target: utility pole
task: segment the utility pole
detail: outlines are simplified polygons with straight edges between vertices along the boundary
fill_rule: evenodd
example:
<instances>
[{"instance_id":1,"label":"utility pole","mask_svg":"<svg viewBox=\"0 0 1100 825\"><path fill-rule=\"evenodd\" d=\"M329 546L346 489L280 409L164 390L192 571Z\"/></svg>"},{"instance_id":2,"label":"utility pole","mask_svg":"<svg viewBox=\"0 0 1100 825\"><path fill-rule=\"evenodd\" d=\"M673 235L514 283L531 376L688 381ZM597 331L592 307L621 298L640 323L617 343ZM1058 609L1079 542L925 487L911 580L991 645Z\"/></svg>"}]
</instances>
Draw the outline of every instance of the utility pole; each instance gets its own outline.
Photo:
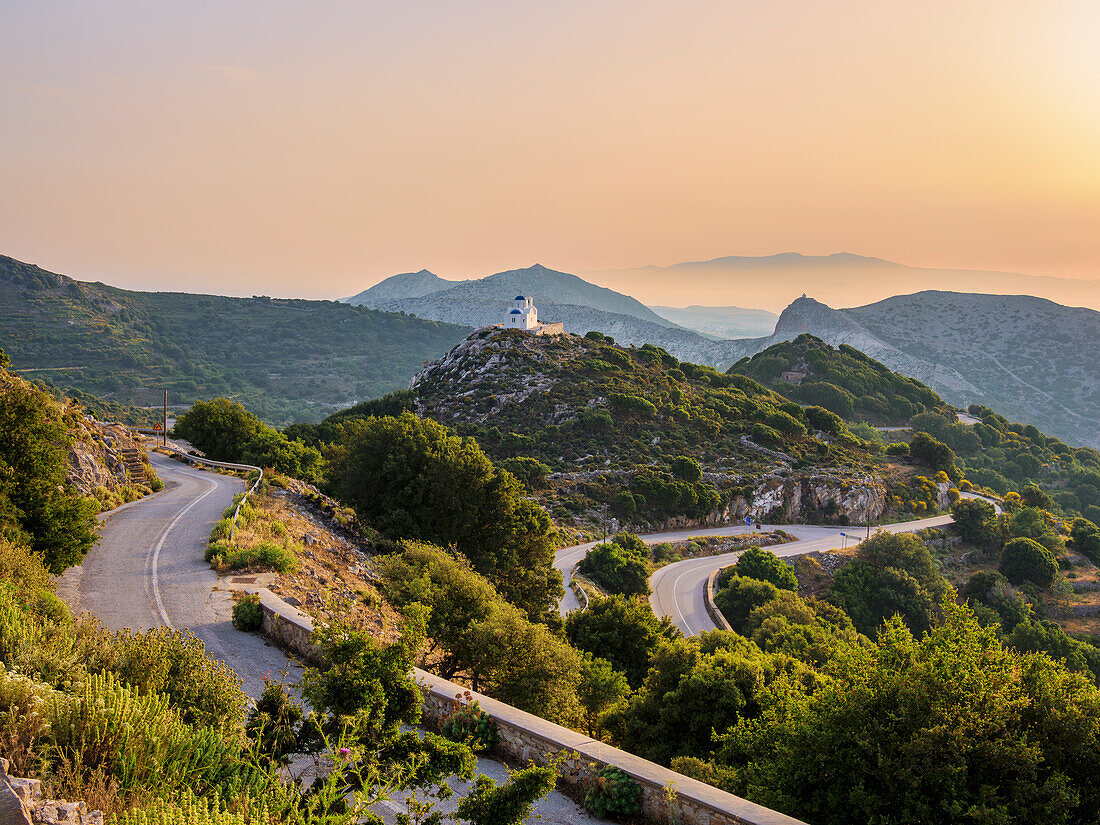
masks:
<instances>
[{"instance_id":1,"label":"utility pole","mask_svg":"<svg viewBox=\"0 0 1100 825\"><path fill-rule=\"evenodd\" d=\"M168 394L167 388L164 390L162 432L163 446L167 447L167 438Z\"/></svg>"}]
</instances>

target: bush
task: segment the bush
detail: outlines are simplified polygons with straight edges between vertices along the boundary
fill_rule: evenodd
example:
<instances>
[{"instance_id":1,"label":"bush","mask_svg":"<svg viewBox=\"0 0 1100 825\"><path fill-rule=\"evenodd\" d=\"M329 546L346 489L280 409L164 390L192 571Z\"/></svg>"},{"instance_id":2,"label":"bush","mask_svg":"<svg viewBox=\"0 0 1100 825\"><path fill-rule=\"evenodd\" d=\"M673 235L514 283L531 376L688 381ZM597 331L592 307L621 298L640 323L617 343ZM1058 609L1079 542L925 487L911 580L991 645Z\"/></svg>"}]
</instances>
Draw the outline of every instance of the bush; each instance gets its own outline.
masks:
<instances>
[{"instance_id":1,"label":"bush","mask_svg":"<svg viewBox=\"0 0 1100 825\"><path fill-rule=\"evenodd\" d=\"M1011 540L1005 545L999 566L1000 572L1013 584L1018 586L1028 581L1043 589L1050 586L1058 570L1058 564L1053 554L1035 540L1023 537Z\"/></svg>"},{"instance_id":2,"label":"bush","mask_svg":"<svg viewBox=\"0 0 1100 825\"><path fill-rule=\"evenodd\" d=\"M598 585L609 593L624 595L649 595L648 568L649 552L643 543L641 551L631 545L630 538L638 539L630 534L619 534L610 542L601 543L590 549L578 565L577 569L581 574L589 577Z\"/></svg>"},{"instance_id":3,"label":"bush","mask_svg":"<svg viewBox=\"0 0 1100 825\"><path fill-rule=\"evenodd\" d=\"M482 709L476 700L463 705L456 699L456 707L441 725L441 733L447 739L467 745L475 754L491 751L499 741L497 726L490 716Z\"/></svg>"},{"instance_id":4,"label":"bush","mask_svg":"<svg viewBox=\"0 0 1100 825\"><path fill-rule=\"evenodd\" d=\"M715 604L729 622L735 632L743 633L750 614L753 610L778 598L781 590L770 582L753 578L734 576L724 583L720 576L721 587L715 597ZM726 568L732 572L735 568Z\"/></svg>"},{"instance_id":5,"label":"bush","mask_svg":"<svg viewBox=\"0 0 1100 825\"><path fill-rule=\"evenodd\" d=\"M794 571L773 553L760 547L750 547L741 554L734 567L737 575L768 582L781 589L795 591L798 587L798 581Z\"/></svg>"},{"instance_id":6,"label":"bush","mask_svg":"<svg viewBox=\"0 0 1100 825\"><path fill-rule=\"evenodd\" d=\"M262 541L253 547L235 547L222 543L214 543L208 546L206 556L208 561L215 562L220 558L221 565L233 570L259 567L272 569L284 574L294 572L300 564L293 551L287 547L270 541Z\"/></svg>"},{"instance_id":7,"label":"bush","mask_svg":"<svg viewBox=\"0 0 1100 825\"><path fill-rule=\"evenodd\" d=\"M263 622L263 612L259 595L251 594L245 596L234 605L232 613L232 623L238 630L249 632L261 629Z\"/></svg>"},{"instance_id":8,"label":"bush","mask_svg":"<svg viewBox=\"0 0 1100 825\"><path fill-rule=\"evenodd\" d=\"M888 456L898 456L909 455L910 449L908 443L903 442L887 444L885 451Z\"/></svg>"},{"instance_id":9,"label":"bush","mask_svg":"<svg viewBox=\"0 0 1100 825\"><path fill-rule=\"evenodd\" d=\"M616 814L625 817L633 817L641 811L642 790L640 785L631 777L619 768L612 766L607 766L600 770L586 794L584 801L584 809L598 818Z\"/></svg>"}]
</instances>

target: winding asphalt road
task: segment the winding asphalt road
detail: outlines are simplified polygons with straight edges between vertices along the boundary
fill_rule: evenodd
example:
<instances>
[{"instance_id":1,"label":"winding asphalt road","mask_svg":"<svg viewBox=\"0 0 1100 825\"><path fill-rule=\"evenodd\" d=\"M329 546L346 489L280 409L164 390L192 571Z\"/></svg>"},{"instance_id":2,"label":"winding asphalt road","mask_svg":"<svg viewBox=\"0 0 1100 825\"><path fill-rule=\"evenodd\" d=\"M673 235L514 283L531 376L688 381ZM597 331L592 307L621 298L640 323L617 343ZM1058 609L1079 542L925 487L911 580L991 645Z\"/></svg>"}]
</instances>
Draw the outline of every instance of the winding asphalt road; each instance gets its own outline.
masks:
<instances>
[{"instance_id":1,"label":"winding asphalt road","mask_svg":"<svg viewBox=\"0 0 1100 825\"><path fill-rule=\"evenodd\" d=\"M650 604L657 617L667 617L686 635L693 635L717 628L704 607L703 585L712 572L733 564L740 554L732 552L719 555L677 562L658 569L650 578ZM804 525L762 525L762 531L781 529L796 537L797 541L768 548L781 557L797 556L816 551L824 552L860 540L866 535L864 526L828 527ZM560 549L555 556L555 566L562 573L567 593L558 605L562 616L581 606L569 585L572 569L596 542ZM732 536L755 531L754 527L737 525L726 527L703 527L671 532L647 534L640 537L647 544L681 541L700 536ZM949 514L924 519L880 526L873 529L892 533L913 532L929 527L945 526L953 521ZM972 493L962 493L966 498L986 498Z\"/></svg>"},{"instance_id":2,"label":"winding asphalt road","mask_svg":"<svg viewBox=\"0 0 1100 825\"><path fill-rule=\"evenodd\" d=\"M238 478L197 470L153 452L149 456L166 487L162 492L119 508L106 517L100 539L79 567L70 568L58 581L57 591L75 613L90 613L112 630L166 627L189 630L204 642L208 654L228 664L242 680L242 689L253 699L260 697L265 674L278 678L285 672L287 683L298 682L303 671L281 651L257 635L238 631L231 624L232 600L203 556L210 531L244 483ZM593 818L574 802L556 790L536 804L532 820L549 825L601 825L605 820ZM406 809L399 794L396 800L379 803L374 809L388 825L393 825ZM508 777L503 764L479 756L477 771L503 783ZM453 778L448 782L458 794L439 809L451 812L458 801L474 784Z\"/></svg>"},{"instance_id":3,"label":"winding asphalt road","mask_svg":"<svg viewBox=\"0 0 1100 825\"><path fill-rule=\"evenodd\" d=\"M80 566L68 569L58 581L58 593L75 613L90 613L112 630L164 627L189 630L205 644L208 654L229 664L242 680L242 689L256 699L262 690L264 675L278 676L285 669L289 680L296 681L302 671L281 652L258 636L237 631L231 624L232 600L202 556L210 532L235 494L245 489L239 478L196 470L155 452L149 456L165 486L162 492L114 510L104 521L100 539Z\"/></svg>"}]
</instances>

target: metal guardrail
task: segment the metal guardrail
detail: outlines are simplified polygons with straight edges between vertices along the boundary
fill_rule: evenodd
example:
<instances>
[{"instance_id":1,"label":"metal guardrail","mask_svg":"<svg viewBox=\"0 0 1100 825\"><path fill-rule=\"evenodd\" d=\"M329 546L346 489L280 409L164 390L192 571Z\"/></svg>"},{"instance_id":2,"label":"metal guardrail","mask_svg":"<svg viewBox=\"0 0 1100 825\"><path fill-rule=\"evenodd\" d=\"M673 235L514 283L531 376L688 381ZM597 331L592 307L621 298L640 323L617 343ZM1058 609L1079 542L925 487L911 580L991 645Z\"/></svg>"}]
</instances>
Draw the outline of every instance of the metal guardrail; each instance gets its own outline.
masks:
<instances>
[{"instance_id":1,"label":"metal guardrail","mask_svg":"<svg viewBox=\"0 0 1100 825\"><path fill-rule=\"evenodd\" d=\"M171 445L163 445L163 447L189 463L194 463L206 465L217 468L251 472L257 472L257 477L254 483L245 493L237 503L232 518L229 542L232 543L235 533L241 507L257 489L263 478L263 469L257 466L237 463L216 461L193 455Z\"/></svg>"},{"instance_id":2,"label":"metal guardrail","mask_svg":"<svg viewBox=\"0 0 1100 825\"><path fill-rule=\"evenodd\" d=\"M578 612L583 612L588 608L590 601L587 593L581 584L575 580L576 565L570 573L570 586L578 597L579 601L583 596L583 603Z\"/></svg>"}]
</instances>

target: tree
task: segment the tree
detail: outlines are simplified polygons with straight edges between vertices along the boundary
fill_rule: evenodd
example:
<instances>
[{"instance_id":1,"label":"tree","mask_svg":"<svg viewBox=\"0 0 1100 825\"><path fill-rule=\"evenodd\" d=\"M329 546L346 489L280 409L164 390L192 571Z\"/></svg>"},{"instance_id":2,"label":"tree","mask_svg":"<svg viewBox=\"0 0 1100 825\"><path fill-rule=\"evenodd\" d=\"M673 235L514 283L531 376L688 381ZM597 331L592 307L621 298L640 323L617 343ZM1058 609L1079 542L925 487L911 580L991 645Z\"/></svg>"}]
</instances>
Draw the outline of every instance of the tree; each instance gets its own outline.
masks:
<instances>
[{"instance_id":1,"label":"tree","mask_svg":"<svg viewBox=\"0 0 1100 825\"><path fill-rule=\"evenodd\" d=\"M844 610L861 633L873 635L885 619L899 614L914 633L922 633L931 626L937 604L949 590L949 586L925 545L917 536L882 532L861 543L857 550L857 559L843 568L836 574L827 599Z\"/></svg>"},{"instance_id":2,"label":"tree","mask_svg":"<svg viewBox=\"0 0 1100 825\"><path fill-rule=\"evenodd\" d=\"M95 500L81 495L66 480L67 454L72 438L70 427L76 422L66 420L66 411L42 390L0 371L0 534L28 544L44 561L50 572L57 574L82 560L97 538L95 515L99 508Z\"/></svg>"},{"instance_id":3,"label":"tree","mask_svg":"<svg viewBox=\"0 0 1100 825\"><path fill-rule=\"evenodd\" d=\"M177 417L173 431L177 437L186 440L213 459L227 461L239 461L246 447L258 434L262 425L258 418L237 402L224 398L217 398L210 401L195 402L189 410Z\"/></svg>"},{"instance_id":4,"label":"tree","mask_svg":"<svg viewBox=\"0 0 1100 825\"><path fill-rule=\"evenodd\" d=\"M670 464L672 472L676 477L688 482L693 483L699 481L702 477L702 471L698 462L689 457L682 456L673 459Z\"/></svg>"},{"instance_id":5,"label":"tree","mask_svg":"<svg viewBox=\"0 0 1100 825\"><path fill-rule=\"evenodd\" d=\"M1022 537L1010 540L1004 547L999 565L1000 572L1013 584L1020 585L1029 580L1041 589L1048 588L1053 581L1058 569L1058 564L1053 554L1042 545L1030 538Z\"/></svg>"},{"instance_id":6,"label":"tree","mask_svg":"<svg viewBox=\"0 0 1100 825\"><path fill-rule=\"evenodd\" d=\"M966 543L979 547L989 547L995 542L996 534L993 525L995 514L995 510L992 504L982 499L967 499L963 498L956 502L951 508L954 529Z\"/></svg>"},{"instance_id":7,"label":"tree","mask_svg":"<svg viewBox=\"0 0 1100 825\"><path fill-rule=\"evenodd\" d=\"M718 580L720 588L714 599L716 605L729 622L734 631L744 634L746 629L749 616L753 610L778 598L781 590L769 581L753 578L734 576L722 580L726 572L735 572L732 567L725 570Z\"/></svg>"},{"instance_id":8,"label":"tree","mask_svg":"<svg viewBox=\"0 0 1100 825\"><path fill-rule=\"evenodd\" d=\"M497 469L471 438L460 438L438 423L406 412L398 417L373 418L346 423L344 439L328 448L329 486L333 493L354 508L361 519L392 539L412 539L459 549L471 562L475 570L489 578L506 598L523 608L531 618L548 618L563 592L560 574L553 567L553 525L543 509L524 497L523 488L512 474Z\"/></svg>"},{"instance_id":9,"label":"tree","mask_svg":"<svg viewBox=\"0 0 1100 825\"><path fill-rule=\"evenodd\" d=\"M1083 555L1095 563L1100 562L1100 528L1090 521L1083 518L1076 518L1071 523L1071 530L1070 545L1073 550Z\"/></svg>"},{"instance_id":10,"label":"tree","mask_svg":"<svg viewBox=\"0 0 1100 825\"><path fill-rule=\"evenodd\" d=\"M769 582L782 590L798 590L798 581L793 569L780 560L774 553L759 547L750 547L741 553L735 565L735 571L738 576L752 578Z\"/></svg>"},{"instance_id":11,"label":"tree","mask_svg":"<svg viewBox=\"0 0 1100 825\"><path fill-rule=\"evenodd\" d=\"M632 688L640 686L648 671L650 658L660 641L677 637L679 633L667 618L658 620L649 605L639 600L617 595L594 599L586 610L572 612L566 619L566 636L574 646L610 663L611 667L625 674Z\"/></svg>"},{"instance_id":12,"label":"tree","mask_svg":"<svg viewBox=\"0 0 1100 825\"><path fill-rule=\"evenodd\" d=\"M598 585L610 593L622 595L649 595L648 574L648 548L643 553L630 540L638 538L629 534L619 534L612 541L599 544L588 551L577 567L578 572L589 577Z\"/></svg>"},{"instance_id":13,"label":"tree","mask_svg":"<svg viewBox=\"0 0 1100 825\"><path fill-rule=\"evenodd\" d=\"M842 434L845 430L845 425L843 419L835 413L820 406L809 406L804 411L807 421L812 429L836 436Z\"/></svg>"},{"instance_id":14,"label":"tree","mask_svg":"<svg viewBox=\"0 0 1100 825\"><path fill-rule=\"evenodd\" d=\"M587 654L582 665L582 677L577 689L578 698L583 709L585 726L590 736L598 736L602 727L599 719L603 713L630 694L630 686L625 675L611 666L606 660Z\"/></svg>"},{"instance_id":15,"label":"tree","mask_svg":"<svg viewBox=\"0 0 1100 825\"><path fill-rule=\"evenodd\" d=\"M625 750L665 765L675 756L706 756L715 746L714 733L727 730L743 717L756 716L763 691L784 670L808 676L807 669L790 658L765 655L753 642L730 632L714 631L694 637L663 642L654 654L651 669L642 687L628 701L605 716L603 723Z\"/></svg>"},{"instance_id":16,"label":"tree","mask_svg":"<svg viewBox=\"0 0 1100 825\"><path fill-rule=\"evenodd\" d=\"M934 469L944 471L952 480L957 481L961 479L962 475L957 466L955 453L951 448L924 432L916 432L910 443L910 454L914 459L924 462Z\"/></svg>"},{"instance_id":17,"label":"tree","mask_svg":"<svg viewBox=\"0 0 1100 825\"><path fill-rule=\"evenodd\" d=\"M1027 484L1020 493L1022 504L1026 507L1030 507L1044 509L1049 511L1055 509L1055 504L1051 497L1033 484Z\"/></svg>"},{"instance_id":18,"label":"tree","mask_svg":"<svg viewBox=\"0 0 1100 825\"><path fill-rule=\"evenodd\" d=\"M810 822L875 822L887 825L915 822L942 825L963 821L1014 824L1041 822L1081 824L1093 821L1100 794L1094 779L1100 769L1100 691L1049 658L1004 650L994 630L980 627L969 609L944 602L945 619L919 641L898 619L889 620L875 648L848 647L830 668L835 677L810 691L792 677L774 683L758 718L740 722L724 740L719 761L735 769L736 793Z\"/></svg>"},{"instance_id":19,"label":"tree","mask_svg":"<svg viewBox=\"0 0 1100 825\"><path fill-rule=\"evenodd\" d=\"M474 689L561 724L570 724L579 720L577 686L581 678L582 655L543 625L531 622L523 611L505 601L486 579L438 547L416 543L406 545L403 552L386 557L381 569L383 589L392 604L401 610L416 609L418 604L430 609L425 632L432 638L423 655L431 660L435 671L447 678L461 678L468 681Z\"/></svg>"},{"instance_id":20,"label":"tree","mask_svg":"<svg viewBox=\"0 0 1100 825\"><path fill-rule=\"evenodd\" d=\"M547 796L554 787L557 775L555 768L531 764L526 768L509 772L509 782L498 787L493 779L484 775L479 776L472 791L457 804L457 818L475 825L521 825L528 820L535 802Z\"/></svg>"}]
</instances>

